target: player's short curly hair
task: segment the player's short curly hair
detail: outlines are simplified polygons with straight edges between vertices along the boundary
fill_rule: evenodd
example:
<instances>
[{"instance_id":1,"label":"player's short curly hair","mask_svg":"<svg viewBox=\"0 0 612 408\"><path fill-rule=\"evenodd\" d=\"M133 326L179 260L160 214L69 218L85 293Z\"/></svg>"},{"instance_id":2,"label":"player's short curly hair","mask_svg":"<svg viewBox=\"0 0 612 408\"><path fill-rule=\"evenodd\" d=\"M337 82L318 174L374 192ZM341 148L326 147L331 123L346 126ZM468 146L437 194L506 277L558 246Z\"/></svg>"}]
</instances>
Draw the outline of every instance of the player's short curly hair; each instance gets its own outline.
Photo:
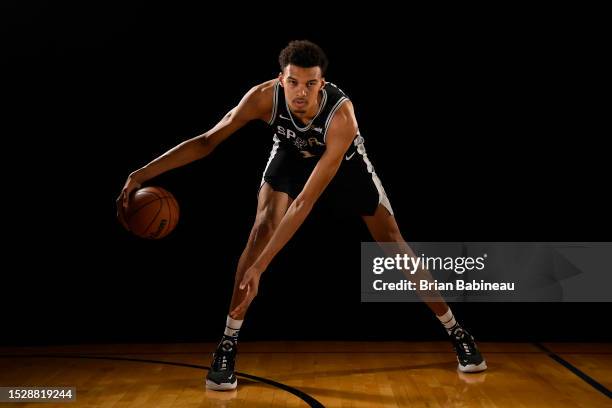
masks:
<instances>
[{"instance_id":1,"label":"player's short curly hair","mask_svg":"<svg viewBox=\"0 0 612 408\"><path fill-rule=\"evenodd\" d=\"M280 52L279 61L281 72L289 64L295 65L303 68L320 67L322 76L325 74L328 64L328 58L320 47L312 42L307 40L296 40L291 42Z\"/></svg>"}]
</instances>

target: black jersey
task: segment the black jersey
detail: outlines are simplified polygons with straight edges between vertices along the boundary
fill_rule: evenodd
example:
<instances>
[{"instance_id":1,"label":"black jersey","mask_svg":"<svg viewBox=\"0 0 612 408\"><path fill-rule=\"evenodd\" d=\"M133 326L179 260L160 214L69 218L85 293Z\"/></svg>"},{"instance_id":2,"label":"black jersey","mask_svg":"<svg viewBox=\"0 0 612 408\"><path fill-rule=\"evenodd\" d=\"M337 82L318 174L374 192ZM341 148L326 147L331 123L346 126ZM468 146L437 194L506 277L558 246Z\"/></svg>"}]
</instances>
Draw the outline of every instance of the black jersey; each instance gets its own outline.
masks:
<instances>
[{"instance_id":1,"label":"black jersey","mask_svg":"<svg viewBox=\"0 0 612 408\"><path fill-rule=\"evenodd\" d=\"M272 118L269 123L274 130L273 145L261 179L260 188L267 182L275 192L284 192L294 200L300 193L326 147L326 137L330 123L335 113L348 98L338 87L328 82L322 90L322 97L318 113L306 126L291 113L285 100L284 93L277 80L274 89ZM393 215L392 209L383 187L366 152L363 138L358 131L342 159L342 163L333 179L324 193L333 204L344 211L355 211L361 215L373 215L380 203Z\"/></svg>"},{"instance_id":2,"label":"black jersey","mask_svg":"<svg viewBox=\"0 0 612 408\"><path fill-rule=\"evenodd\" d=\"M334 84L328 83L321 89L322 97L319 109L316 115L306 126L292 114L287 104L283 90L277 80L274 87L272 116L269 125L273 128L275 144L281 149L293 150L300 153L302 158L318 157L322 155L325 149L326 137L329 126L334 115L343 103L349 100L345 93Z\"/></svg>"}]
</instances>

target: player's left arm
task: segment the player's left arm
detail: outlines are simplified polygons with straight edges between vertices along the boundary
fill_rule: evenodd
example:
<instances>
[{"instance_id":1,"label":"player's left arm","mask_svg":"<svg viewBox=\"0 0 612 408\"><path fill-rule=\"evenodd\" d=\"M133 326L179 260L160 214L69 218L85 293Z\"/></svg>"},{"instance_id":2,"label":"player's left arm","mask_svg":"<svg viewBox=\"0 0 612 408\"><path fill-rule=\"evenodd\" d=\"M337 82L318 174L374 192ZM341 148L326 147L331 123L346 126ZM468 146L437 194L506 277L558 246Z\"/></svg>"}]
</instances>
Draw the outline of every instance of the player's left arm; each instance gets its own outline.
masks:
<instances>
[{"instance_id":1,"label":"player's left arm","mask_svg":"<svg viewBox=\"0 0 612 408\"><path fill-rule=\"evenodd\" d=\"M243 302L232 313L238 313L249 304L256 294L260 275L264 272L277 253L282 249L302 224L312 209L315 203L338 171L345 154L358 131L358 127L351 101L346 101L338 110L331 121L326 138L326 149L313 170L301 192L292 203L273 234L270 240L258 258L246 272L239 288L248 290L248 294Z\"/></svg>"}]
</instances>

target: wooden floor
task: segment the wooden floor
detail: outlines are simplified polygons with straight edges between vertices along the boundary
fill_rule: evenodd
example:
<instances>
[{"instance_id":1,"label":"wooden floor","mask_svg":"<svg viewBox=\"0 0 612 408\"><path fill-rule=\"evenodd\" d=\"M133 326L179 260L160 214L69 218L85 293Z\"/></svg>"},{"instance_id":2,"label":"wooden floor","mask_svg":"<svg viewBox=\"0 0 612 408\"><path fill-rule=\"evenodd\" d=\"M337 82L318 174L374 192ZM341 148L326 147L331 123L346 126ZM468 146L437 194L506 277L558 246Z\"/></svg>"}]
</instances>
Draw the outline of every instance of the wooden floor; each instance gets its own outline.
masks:
<instances>
[{"instance_id":1,"label":"wooden floor","mask_svg":"<svg viewBox=\"0 0 612 408\"><path fill-rule=\"evenodd\" d=\"M0 348L0 386L72 386L77 388L77 401L63 404L5 403L0 406L31 407L111 407L116 408L139 407L306 407L310 406L347 407L612 407L612 400L604 393L612 388L612 344L544 344L544 349L530 343L481 343L480 347L488 362L489 370L480 374L461 374L456 369L456 360L449 343L281 342L242 342L240 348L237 369L240 374L256 376L288 386L311 398L310 404L288 391L269 384L239 376L239 389L229 392L206 391L203 385L204 367L209 365L214 344L116 345L97 345L36 348ZM603 387L598 390L553 356L558 357Z\"/></svg>"}]
</instances>

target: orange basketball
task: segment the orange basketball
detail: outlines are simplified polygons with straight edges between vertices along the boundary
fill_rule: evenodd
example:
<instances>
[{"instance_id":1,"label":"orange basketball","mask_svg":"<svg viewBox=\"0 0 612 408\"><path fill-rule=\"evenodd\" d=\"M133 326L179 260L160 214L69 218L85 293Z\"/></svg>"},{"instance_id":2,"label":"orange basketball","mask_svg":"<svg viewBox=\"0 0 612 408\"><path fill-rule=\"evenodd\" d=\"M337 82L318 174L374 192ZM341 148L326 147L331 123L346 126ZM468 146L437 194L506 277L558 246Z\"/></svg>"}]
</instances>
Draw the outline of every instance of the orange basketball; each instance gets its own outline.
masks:
<instances>
[{"instance_id":1,"label":"orange basketball","mask_svg":"<svg viewBox=\"0 0 612 408\"><path fill-rule=\"evenodd\" d=\"M129 203L126 213L126 220L131 232L140 237L151 239L159 239L165 237L176 227L179 216L179 207L177 201L171 193L160 187L145 187L136 191Z\"/></svg>"}]
</instances>

